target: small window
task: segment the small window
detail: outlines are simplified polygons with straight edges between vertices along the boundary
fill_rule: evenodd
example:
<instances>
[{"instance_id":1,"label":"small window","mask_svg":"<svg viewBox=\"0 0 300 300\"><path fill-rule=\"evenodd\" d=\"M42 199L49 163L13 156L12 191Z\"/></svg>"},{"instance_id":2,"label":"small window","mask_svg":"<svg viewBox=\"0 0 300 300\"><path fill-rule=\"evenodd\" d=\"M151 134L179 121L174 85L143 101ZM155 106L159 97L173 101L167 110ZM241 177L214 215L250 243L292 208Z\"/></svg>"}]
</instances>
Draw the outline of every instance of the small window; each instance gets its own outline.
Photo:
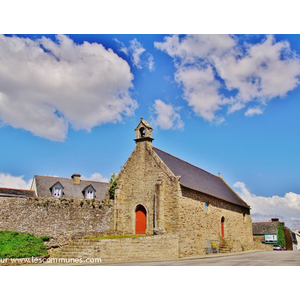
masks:
<instances>
[{"instance_id":1,"label":"small window","mask_svg":"<svg viewBox=\"0 0 300 300\"><path fill-rule=\"evenodd\" d=\"M60 188L54 188L53 196L56 197L61 197L62 191L62 189Z\"/></svg>"},{"instance_id":2,"label":"small window","mask_svg":"<svg viewBox=\"0 0 300 300\"><path fill-rule=\"evenodd\" d=\"M83 192L85 198L88 199L95 199L95 192L96 190L92 187L94 186L90 185L86 187Z\"/></svg>"},{"instance_id":3,"label":"small window","mask_svg":"<svg viewBox=\"0 0 300 300\"><path fill-rule=\"evenodd\" d=\"M58 181L56 184L52 186L50 190L51 190L52 196L53 197L58 197L56 198L62 197L63 193L63 187Z\"/></svg>"},{"instance_id":4,"label":"small window","mask_svg":"<svg viewBox=\"0 0 300 300\"><path fill-rule=\"evenodd\" d=\"M86 193L86 198L89 199L93 199L94 197L94 192L92 190L88 190Z\"/></svg>"},{"instance_id":5,"label":"small window","mask_svg":"<svg viewBox=\"0 0 300 300\"><path fill-rule=\"evenodd\" d=\"M209 203L207 202L205 202L205 211L208 212Z\"/></svg>"}]
</instances>

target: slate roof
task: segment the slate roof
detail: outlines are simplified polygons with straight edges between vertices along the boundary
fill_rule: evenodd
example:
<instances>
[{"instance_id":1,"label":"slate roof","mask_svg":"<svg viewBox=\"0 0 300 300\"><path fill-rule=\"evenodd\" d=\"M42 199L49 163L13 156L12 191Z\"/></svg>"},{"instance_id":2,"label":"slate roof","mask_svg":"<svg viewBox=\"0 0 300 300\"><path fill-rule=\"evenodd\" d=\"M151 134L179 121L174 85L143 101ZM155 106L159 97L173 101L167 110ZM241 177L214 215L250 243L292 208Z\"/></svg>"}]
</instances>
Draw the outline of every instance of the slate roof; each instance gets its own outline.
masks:
<instances>
[{"instance_id":1,"label":"slate roof","mask_svg":"<svg viewBox=\"0 0 300 300\"><path fill-rule=\"evenodd\" d=\"M10 188L0 188L0 197L34 197L35 195L35 191L33 190L14 189Z\"/></svg>"},{"instance_id":2,"label":"slate roof","mask_svg":"<svg viewBox=\"0 0 300 300\"><path fill-rule=\"evenodd\" d=\"M35 175L34 178L34 182L36 186L37 196L40 197L51 197L51 192L50 188L56 183L59 182L64 187L63 192L63 197L68 198L76 198L80 199L84 198L83 190L90 185L92 185L96 191L95 196L96 199L104 199L105 197L106 190L109 186L109 183L96 181L82 180L81 179L80 184L74 184L73 179L69 178L58 177Z\"/></svg>"},{"instance_id":3,"label":"slate roof","mask_svg":"<svg viewBox=\"0 0 300 300\"><path fill-rule=\"evenodd\" d=\"M223 179L208 172L191 164L169 154L157 148L153 147L154 151L173 173L176 176L181 176L180 183L183 186L187 188L207 194L236 205L249 208L249 207L227 184Z\"/></svg>"},{"instance_id":4,"label":"slate roof","mask_svg":"<svg viewBox=\"0 0 300 300\"><path fill-rule=\"evenodd\" d=\"M254 222L253 224L252 222L253 231L253 235L257 235L272 234L274 235L277 234L278 230L278 224L281 222Z\"/></svg>"}]
</instances>

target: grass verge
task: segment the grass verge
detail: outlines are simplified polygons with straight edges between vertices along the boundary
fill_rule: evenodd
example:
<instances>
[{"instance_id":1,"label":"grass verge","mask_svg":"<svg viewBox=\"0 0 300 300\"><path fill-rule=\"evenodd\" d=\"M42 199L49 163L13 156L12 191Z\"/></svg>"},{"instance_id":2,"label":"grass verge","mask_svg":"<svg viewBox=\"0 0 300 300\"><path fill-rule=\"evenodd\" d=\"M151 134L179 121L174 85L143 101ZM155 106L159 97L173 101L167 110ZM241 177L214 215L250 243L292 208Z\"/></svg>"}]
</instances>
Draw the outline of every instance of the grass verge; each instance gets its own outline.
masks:
<instances>
[{"instance_id":1,"label":"grass verge","mask_svg":"<svg viewBox=\"0 0 300 300\"><path fill-rule=\"evenodd\" d=\"M43 242L49 240L49 237L42 237L38 238L31 234L27 233L22 233L10 231L0 231L0 258L16 258L33 257L47 255L47 250Z\"/></svg>"}]
</instances>

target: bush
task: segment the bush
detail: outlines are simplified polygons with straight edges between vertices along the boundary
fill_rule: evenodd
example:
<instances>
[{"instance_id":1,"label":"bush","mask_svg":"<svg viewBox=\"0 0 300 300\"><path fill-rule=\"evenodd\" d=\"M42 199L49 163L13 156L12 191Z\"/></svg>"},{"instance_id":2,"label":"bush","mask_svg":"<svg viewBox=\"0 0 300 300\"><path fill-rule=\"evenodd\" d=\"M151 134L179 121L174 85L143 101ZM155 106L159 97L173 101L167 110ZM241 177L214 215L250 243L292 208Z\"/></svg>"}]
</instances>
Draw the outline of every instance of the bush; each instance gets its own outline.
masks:
<instances>
[{"instance_id":1,"label":"bush","mask_svg":"<svg viewBox=\"0 0 300 300\"><path fill-rule=\"evenodd\" d=\"M282 246L282 247L286 247L286 245L284 233L283 228L281 223L279 223L278 226L278 244Z\"/></svg>"},{"instance_id":2,"label":"bush","mask_svg":"<svg viewBox=\"0 0 300 300\"><path fill-rule=\"evenodd\" d=\"M0 231L0 258L18 258L47 255L47 250L43 242L43 239L49 238L47 237L38 238L31 234L27 233L23 233L8 231Z\"/></svg>"},{"instance_id":3,"label":"bush","mask_svg":"<svg viewBox=\"0 0 300 300\"><path fill-rule=\"evenodd\" d=\"M110 187L109 191L110 199L114 200L112 199L114 199L116 184L117 185L116 175L114 172L111 176L109 183L110 183Z\"/></svg>"}]
</instances>

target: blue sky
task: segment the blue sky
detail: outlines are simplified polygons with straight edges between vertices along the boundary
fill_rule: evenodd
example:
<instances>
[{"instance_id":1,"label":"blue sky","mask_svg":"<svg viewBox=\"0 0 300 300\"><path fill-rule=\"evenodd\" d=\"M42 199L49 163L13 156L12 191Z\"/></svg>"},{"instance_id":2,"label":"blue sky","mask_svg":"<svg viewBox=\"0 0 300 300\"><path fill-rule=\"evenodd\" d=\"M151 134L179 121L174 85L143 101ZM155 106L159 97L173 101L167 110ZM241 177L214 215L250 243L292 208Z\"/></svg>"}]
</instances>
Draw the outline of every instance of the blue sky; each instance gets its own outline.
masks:
<instances>
[{"instance_id":1,"label":"blue sky","mask_svg":"<svg viewBox=\"0 0 300 300\"><path fill-rule=\"evenodd\" d=\"M216 175L220 171L223 178L252 208L252 221L267 221L276 216L287 223L290 228L300 228L300 181L299 136L300 120L299 115L300 39L300 35L187 35L137 34L40 35L0 35L0 135L2 141L0 151L0 186L20 188L30 188L30 182L35 174L68 177L79 172L83 177L98 180L108 180L113 171L117 174L134 148L134 129L142 116L153 126L153 145Z\"/></svg>"}]
</instances>

